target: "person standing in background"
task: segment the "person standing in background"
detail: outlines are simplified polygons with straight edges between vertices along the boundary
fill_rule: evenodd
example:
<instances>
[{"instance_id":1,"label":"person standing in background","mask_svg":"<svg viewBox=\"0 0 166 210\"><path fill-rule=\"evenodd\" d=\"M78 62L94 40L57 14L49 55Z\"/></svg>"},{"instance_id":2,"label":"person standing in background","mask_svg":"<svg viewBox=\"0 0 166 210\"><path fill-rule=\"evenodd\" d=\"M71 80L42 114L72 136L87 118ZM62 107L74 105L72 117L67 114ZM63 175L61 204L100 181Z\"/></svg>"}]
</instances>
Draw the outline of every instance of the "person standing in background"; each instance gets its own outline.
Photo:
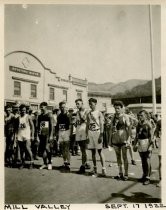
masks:
<instances>
[{"instance_id":1,"label":"person standing in background","mask_svg":"<svg viewBox=\"0 0 166 210\"><path fill-rule=\"evenodd\" d=\"M129 152L131 159L131 161L132 165L136 165L136 163L134 159L133 147L133 143L135 138L136 132L136 127L138 123L138 121L133 113L126 107L125 110L125 115L126 113L129 117L131 129L130 128L131 133L130 137L131 137L130 139L131 143L128 147Z\"/></svg>"},{"instance_id":2,"label":"person standing in background","mask_svg":"<svg viewBox=\"0 0 166 210\"><path fill-rule=\"evenodd\" d=\"M33 116L32 119L34 126L34 141L32 143L32 149L33 155L35 160L38 160L39 159L38 154L39 150L38 152L39 145L38 130L38 118L39 112L37 111L35 111Z\"/></svg>"},{"instance_id":3,"label":"person standing in background","mask_svg":"<svg viewBox=\"0 0 166 210\"><path fill-rule=\"evenodd\" d=\"M58 138L57 136L61 149L62 149L62 153L64 164L61 168L67 171L70 171L70 135L71 133L70 128L71 130L70 123L70 118L67 112L66 106L66 102L64 101L63 101L59 103L59 105L60 113L57 118L57 131Z\"/></svg>"},{"instance_id":4,"label":"person standing in background","mask_svg":"<svg viewBox=\"0 0 166 210\"><path fill-rule=\"evenodd\" d=\"M73 113L72 116L70 124L71 124L71 128L70 143L70 148L72 156L74 156L78 155L78 148L76 140L76 113Z\"/></svg>"},{"instance_id":5,"label":"person standing in background","mask_svg":"<svg viewBox=\"0 0 166 210\"><path fill-rule=\"evenodd\" d=\"M148 113L144 110L143 110L139 112L138 117L139 122L136 129L136 137L134 143L134 151L136 151L138 147L138 151L140 155L142 164L143 174L142 178L141 178L137 181L143 182L143 185L147 185L150 184L151 166L151 159L153 143L153 132L152 127L148 119Z\"/></svg>"},{"instance_id":6,"label":"person standing in background","mask_svg":"<svg viewBox=\"0 0 166 210\"><path fill-rule=\"evenodd\" d=\"M14 137L14 164L17 165L17 163L21 163L20 150L18 143L18 141L16 139L16 132L18 125L18 117L20 116L19 105L17 102L16 105L15 103L12 107L13 113L15 119L14 128L15 132Z\"/></svg>"},{"instance_id":7,"label":"person standing in background","mask_svg":"<svg viewBox=\"0 0 166 210\"><path fill-rule=\"evenodd\" d=\"M161 177L162 179L161 174L161 120L160 118L157 122L156 127L154 134L155 138L157 142L158 147L158 151L159 165L159 181L156 186L159 187L161 187Z\"/></svg>"},{"instance_id":8,"label":"person standing in background","mask_svg":"<svg viewBox=\"0 0 166 210\"><path fill-rule=\"evenodd\" d=\"M8 105L5 108L5 112L6 114L4 120L5 118L4 128L5 126L5 133L4 131L5 135L6 142L5 157L5 163L10 167L14 166L13 165L14 159L14 142L15 126L15 118L13 114L12 113L12 107Z\"/></svg>"},{"instance_id":9,"label":"person standing in background","mask_svg":"<svg viewBox=\"0 0 166 210\"><path fill-rule=\"evenodd\" d=\"M85 173L85 169L90 169L90 165L87 162L87 152L86 154L87 146L87 136L86 131L87 117L88 111L84 108L83 101L82 99L76 99L75 102L77 109L78 109L76 115L76 142L79 144L82 155L82 163L78 172L78 174L83 174Z\"/></svg>"},{"instance_id":10,"label":"person standing in background","mask_svg":"<svg viewBox=\"0 0 166 210\"><path fill-rule=\"evenodd\" d=\"M58 108L54 108L52 111L53 121L53 130L54 128L53 137L53 150L52 151L54 156L56 156L58 153L58 141L56 137L57 137L57 114L59 109Z\"/></svg>"},{"instance_id":11,"label":"person standing in background","mask_svg":"<svg viewBox=\"0 0 166 210\"><path fill-rule=\"evenodd\" d=\"M47 106L48 106L47 102L42 102L40 105L41 114L38 117L38 134L40 142L39 145L39 150L41 151L43 158L43 162L44 164L39 168L41 169L48 168L48 170L52 170L52 153L53 135L53 118L51 113L49 111L48 113Z\"/></svg>"}]
</instances>

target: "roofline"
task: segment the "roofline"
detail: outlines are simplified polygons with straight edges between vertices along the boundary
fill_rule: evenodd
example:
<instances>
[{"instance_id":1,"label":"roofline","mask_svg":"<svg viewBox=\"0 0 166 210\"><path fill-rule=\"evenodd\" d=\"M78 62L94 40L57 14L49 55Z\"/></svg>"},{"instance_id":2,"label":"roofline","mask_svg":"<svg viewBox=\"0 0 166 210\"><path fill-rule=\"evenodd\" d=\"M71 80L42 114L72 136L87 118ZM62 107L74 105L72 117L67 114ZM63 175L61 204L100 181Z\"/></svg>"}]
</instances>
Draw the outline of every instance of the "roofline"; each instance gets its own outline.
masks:
<instances>
[{"instance_id":1,"label":"roofline","mask_svg":"<svg viewBox=\"0 0 166 210\"><path fill-rule=\"evenodd\" d=\"M8 57L10 55L16 53L22 53L27 54L31 56L37 60L41 65L44 69L45 70L47 70L51 73L57 75L55 71L54 73L51 69L47 68L39 58L33 54L29 52L20 50L15 50L17 51L12 51L6 54L4 57ZM59 78L63 80L65 80L65 82L72 82L70 80L64 79L57 76L56 78L58 79ZM81 80L83 79L76 78L75 79ZM86 79L83 81L88 81ZM74 78L73 76L72 78Z\"/></svg>"},{"instance_id":2,"label":"roofline","mask_svg":"<svg viewBox=\"0 0 166 210\"><path fill-rule=\"evenodd\" d=\"M7 57L12 54L17 53L22 53L27 54L35 58L41 65L44 69L50 71L50 73L57 75L56 74L56 73L51 70L52 69L47 68L39 58L33 54L29 52L20 50L15 50L17 51L13 51L11 52L6 54L4 57Z\"/></svg>"}]
</instances>

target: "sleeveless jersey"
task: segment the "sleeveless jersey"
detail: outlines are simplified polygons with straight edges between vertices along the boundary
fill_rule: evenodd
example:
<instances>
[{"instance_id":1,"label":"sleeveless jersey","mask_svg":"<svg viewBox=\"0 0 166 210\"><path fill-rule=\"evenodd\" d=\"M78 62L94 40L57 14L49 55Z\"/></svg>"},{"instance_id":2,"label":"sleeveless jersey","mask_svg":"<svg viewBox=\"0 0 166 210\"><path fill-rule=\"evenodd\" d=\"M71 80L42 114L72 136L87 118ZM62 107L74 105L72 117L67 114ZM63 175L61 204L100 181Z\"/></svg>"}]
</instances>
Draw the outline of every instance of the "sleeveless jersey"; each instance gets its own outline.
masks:
<instances>
[{"instance_id":1,"label":"sleeveless jersey","mask_svg":"<svg viewBox=\"0 0 166 210\"><path fill-rule=\"evenodd\" d=\"M38 127L39 135L48 136L50 134L51 130L51 114L49 113L45 113L47 114L43 114L39 115L38 120Z\"/></svg>"},{"instance_id":2,"label":"sleeveless jersey","mask_svg":"<svg viewBox=\"0 0 166 210\"><path fill-rule=\"evenodd\" d=\"M19 118L18 132L17 136L19 141L28 140L30 140L30 136L31 132L30 128L29 119L28 120L29 116L30 115L26 114L22 117L20 115Z\"/></svg>"},{"instance_id":3,"label":"sleeveless jersey","mask_svg":"<svg viewBox=\"0 0 166 210\"><path fill-rule=\"evenodd\" d=\"M112 120L112 126L111 124L112 130L112 143L115 144L121 144L126 143L127 139L128 139L129 135L126 129L130 124L130 122L128 116L124 114L121 115L117 117L115 114Z\"/></svg>"},{"instance_id":4,"label":"sleeveless jersey","mask_svg":"<svg viewBox=\"0 0 166 210\"><path fill-rule=\"evenodd\" d=\"M78 110L76 117L76 132L83 131L84 130L85 132L86 128L86 123L87 121L86 120L88 119L84 120L82 119L80 115L80 113ZM83 111L81 111L84 118L87 118L87 111L85 110Z\"/></svg>"},{"instance_id":5,"label":"sleeveless jersey","mask_svg":"<svg viewBox=\"0 0 166 210\"><path fill-rule=\"evenodd\" d=\"M139 123L137 127L137 138L140 139L149 139L150 135L151 137L150 129L152 129L150 123L146 122L145 124L141 124Z\"/></svg>"},{"instance_id":6,"label":"sleeveless jersey","mask_svg":"<svg viewBox=\"0 0 166 210\"><path fill-rule=\"evenodd\" d=\"M13 114L8 115L10 116L5 116L5 136L9 136L14 134L14 130L15 118Z\"/></svg>"},{"instance_id":7,"label":"sleeveless jersey","mask_svg":"<svg viewBox=\"0 0 166 210\"><path fill-rule=\"evenodd\" d=\"M92 131L99 130L100 129L100 125L99 118L100 112L97 110L93 111L91 111L88 113L89 123L89 128L88 129Z\"/></svg>"}]
</instances>

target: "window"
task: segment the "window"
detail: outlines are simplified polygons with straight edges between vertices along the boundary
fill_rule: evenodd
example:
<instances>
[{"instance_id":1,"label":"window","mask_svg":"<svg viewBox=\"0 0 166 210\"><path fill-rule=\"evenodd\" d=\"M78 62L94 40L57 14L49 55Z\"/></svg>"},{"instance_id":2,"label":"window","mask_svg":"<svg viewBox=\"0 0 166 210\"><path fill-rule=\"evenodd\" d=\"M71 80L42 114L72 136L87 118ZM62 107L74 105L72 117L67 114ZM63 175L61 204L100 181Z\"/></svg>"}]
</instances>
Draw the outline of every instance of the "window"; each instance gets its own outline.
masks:
<instances>
[{"instance_id":1,"label":"window","mask_svg":"<svg viewBox=\"0 0 166 210\"><path fill-rule=\"evenodd\" d=\"M64 99L67 103L67 90L63 90L63 93Z\"/></svg>"},{"instance_id":2,"label":"window","mask_svg":"<svg viewBox=\"0 0 166 210\"><path fill-rule=\"evenodd\" d=\"M54 100L54 88L50 88L50 100Z\"/></svg>"},{"instance_id":3,"label":"window","mask_svg":"<svg viewBox=\"0 0 166 210\"><path fill-rule=\"evenodd\" d=\"M31 84L31 96L32 98L36 98L37 96L37 85L33 84Z\"/></svg>"},{"instance_id":4,"label":"window","mask_svg":"<svg viewBox=\"0 0 166 210\"><path fill-rule=\"evenodd\" d=\"M82 93L81 92L77 92L77 99L82 99Z\"/></svg>"},{"instance_id":5,"label":"window","mask_svg":"<svg viewBox=\"0 0 166 210\"><path fill-rule=\"evenodd\" d=\"M14 82L14 95L17 96L21 96L21 82L15 81Z\"/></svg>"}]
</instances>

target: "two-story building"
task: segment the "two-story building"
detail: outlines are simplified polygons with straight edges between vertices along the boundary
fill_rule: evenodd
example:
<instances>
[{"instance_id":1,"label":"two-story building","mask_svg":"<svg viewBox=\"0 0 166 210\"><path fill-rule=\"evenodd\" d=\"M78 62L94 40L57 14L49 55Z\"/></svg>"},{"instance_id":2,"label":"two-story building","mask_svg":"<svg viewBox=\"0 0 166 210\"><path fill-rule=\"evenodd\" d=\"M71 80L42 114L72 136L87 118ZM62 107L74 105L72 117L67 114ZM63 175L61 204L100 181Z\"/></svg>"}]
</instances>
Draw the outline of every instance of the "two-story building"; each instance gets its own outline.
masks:
<instances>
[{"instance_id":1,"label":"two-story building","mask_svg":"<svg viewBox=\"0 0 166 210\"><path fill-rule=\"evenodd\" d=\"M86 104L88 99L87 94L88 84L86 79L80 79L73 77L69 74L68 79L61 78L53 71L45 66L39 58L32 54L28 52L22 51L13 51L15 52L8 53L5 57L5 104L14 103L17 101L20 103L26 103L30 105L33 109L37 109L42 101L48 102L50 109L56 105L61 101L65 100L69 108L71 107L75 107L75 99L79 98L83 99Z\"/></svg>"}]
</instances>

